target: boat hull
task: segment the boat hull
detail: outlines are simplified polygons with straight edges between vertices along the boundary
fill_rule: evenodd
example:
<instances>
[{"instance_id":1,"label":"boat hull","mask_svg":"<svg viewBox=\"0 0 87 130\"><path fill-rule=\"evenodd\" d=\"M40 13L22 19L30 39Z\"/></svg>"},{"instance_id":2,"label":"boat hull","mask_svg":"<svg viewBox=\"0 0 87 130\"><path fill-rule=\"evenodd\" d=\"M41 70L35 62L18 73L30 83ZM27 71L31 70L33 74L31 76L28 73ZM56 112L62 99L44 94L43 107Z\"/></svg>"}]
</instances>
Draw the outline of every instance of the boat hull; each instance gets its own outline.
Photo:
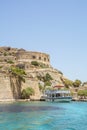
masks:
<instances>
[{"instance_id":1,"label":"boat hull","mask_svg":"<svg viewBox=\"0 0 87 130\"><path fill-rule=\"evenodd\" d=\"M47 101L56 102L70 102L72 99L72 97L60 97L56 98L48 98L44 99Z\"/></svg>"}]
</instances>

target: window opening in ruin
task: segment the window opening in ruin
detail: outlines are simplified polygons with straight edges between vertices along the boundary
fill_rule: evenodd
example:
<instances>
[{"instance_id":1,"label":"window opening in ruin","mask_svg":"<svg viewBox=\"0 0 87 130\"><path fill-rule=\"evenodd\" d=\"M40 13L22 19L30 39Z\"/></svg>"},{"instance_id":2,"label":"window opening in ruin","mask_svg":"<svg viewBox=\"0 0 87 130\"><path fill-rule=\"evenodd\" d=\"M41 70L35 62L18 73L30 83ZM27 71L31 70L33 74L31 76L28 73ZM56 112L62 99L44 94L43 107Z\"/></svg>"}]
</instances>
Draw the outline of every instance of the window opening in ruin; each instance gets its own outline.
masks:
<instances>
[{"instance_id":1,"label":"window opening in ruin","mask_svg":"<svg viewBox=\"0 0 87 130\"><path fill-rule=\"evenodd\" d=\"M36 56L32 56L33 59L36 59Z\"/></svg>"},{"instance_id":2,"label":"window opening in ruin","mask_svg":"<svg viewBox=\"0 0 87 130\"><path fill-rule=\"evenodd\" d=\"M46 61L46 58L44 58L44 61Z\"/></svg>"},{"instance_id":3,"label":"window opening in ruin","mask_svg":"<svg viewBox=\"0 0 87 130\"><path fill-rule=\"evenodd\" d=\"M41 60L41 57L39 57L39 60Z\"/></svg>"}]
</instances>

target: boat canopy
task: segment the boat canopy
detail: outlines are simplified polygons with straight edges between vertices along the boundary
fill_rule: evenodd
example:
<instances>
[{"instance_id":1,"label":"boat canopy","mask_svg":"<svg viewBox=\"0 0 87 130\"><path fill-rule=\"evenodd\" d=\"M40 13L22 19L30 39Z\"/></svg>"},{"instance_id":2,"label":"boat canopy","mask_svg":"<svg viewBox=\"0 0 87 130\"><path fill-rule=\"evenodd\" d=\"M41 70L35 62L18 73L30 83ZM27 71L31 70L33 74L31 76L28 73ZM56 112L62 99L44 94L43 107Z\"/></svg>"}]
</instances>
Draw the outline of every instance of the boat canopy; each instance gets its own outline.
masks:
<instances>
[{"instance_id":1,"label":"boat canopy","mask_svg":"<svg viewBox=\"0 0 87 130\"><path fill-rule=\"evenodd\" d=\"M66 94L70 94L70 91L68 90L47 90L46 89L45 94L54 94L58 93L59 94L64 94L62 93Z\"/></svg>"}]
</instances>

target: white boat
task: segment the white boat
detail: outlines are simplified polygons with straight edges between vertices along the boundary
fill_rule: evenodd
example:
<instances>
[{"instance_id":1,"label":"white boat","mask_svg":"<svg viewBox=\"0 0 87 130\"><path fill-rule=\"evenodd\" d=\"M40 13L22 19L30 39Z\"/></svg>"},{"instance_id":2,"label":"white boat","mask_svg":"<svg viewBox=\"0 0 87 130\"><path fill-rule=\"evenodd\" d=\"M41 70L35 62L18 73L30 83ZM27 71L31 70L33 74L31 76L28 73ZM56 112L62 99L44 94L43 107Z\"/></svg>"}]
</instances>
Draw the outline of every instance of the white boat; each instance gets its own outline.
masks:
<instances>
[{"instance_id":1,"label":"white boat","mask_svg":"<svg viewBox=\"0 0 87 130\"><path fill-rule=\"evenodd\" d=\"M48 101L52 101L65 102L70 102L72 99L72 97L69 90L46 90L45 93L46 97L45 95L45 100Z\"/></svg>"}]
</instances>

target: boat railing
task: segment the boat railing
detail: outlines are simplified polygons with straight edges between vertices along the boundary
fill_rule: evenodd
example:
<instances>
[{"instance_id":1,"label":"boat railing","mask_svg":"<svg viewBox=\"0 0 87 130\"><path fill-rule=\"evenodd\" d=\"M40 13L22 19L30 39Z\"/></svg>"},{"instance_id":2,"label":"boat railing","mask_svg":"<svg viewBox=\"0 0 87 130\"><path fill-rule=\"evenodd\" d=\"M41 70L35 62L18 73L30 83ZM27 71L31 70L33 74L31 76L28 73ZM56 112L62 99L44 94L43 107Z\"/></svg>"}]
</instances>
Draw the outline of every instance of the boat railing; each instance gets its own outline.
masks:
<instances>
[{"instance_id":1,"label":"boat railing","mask_svg":"<svg viewBox=\"0 0 87 130\"><path fill-rule=\"evenodd\" d=\"M57 93L61 94L65 93L63 94L70 94L70 91L68 90L47 90L46 89L45 94L53 94Z\"/></svg>"}]
</instances>

